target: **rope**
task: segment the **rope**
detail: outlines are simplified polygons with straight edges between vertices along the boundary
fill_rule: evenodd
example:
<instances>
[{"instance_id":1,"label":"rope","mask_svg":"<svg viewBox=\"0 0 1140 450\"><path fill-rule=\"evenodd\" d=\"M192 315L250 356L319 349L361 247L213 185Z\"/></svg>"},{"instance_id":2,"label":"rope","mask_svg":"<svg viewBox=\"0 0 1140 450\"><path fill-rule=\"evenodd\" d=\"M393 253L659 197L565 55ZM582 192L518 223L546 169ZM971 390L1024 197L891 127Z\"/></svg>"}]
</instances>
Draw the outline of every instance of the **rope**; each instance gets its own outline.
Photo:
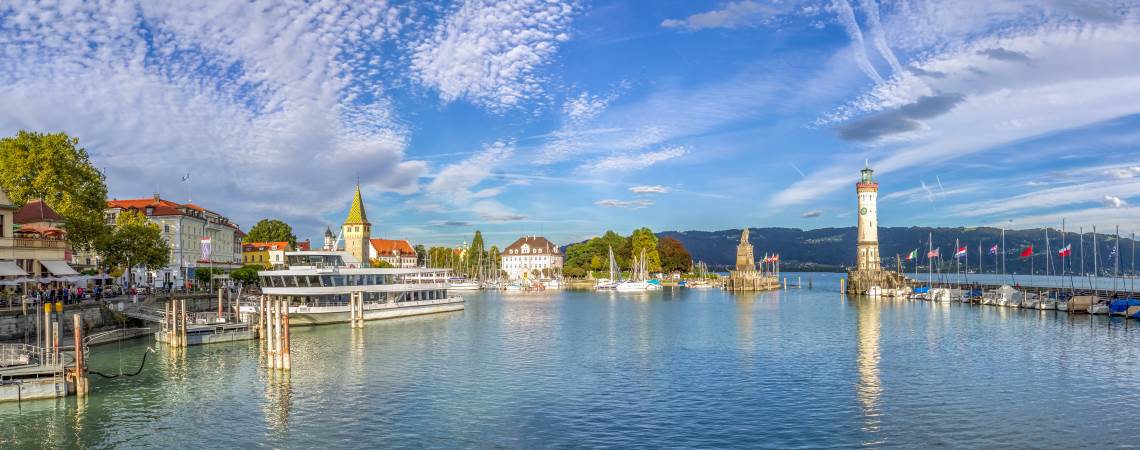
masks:
<instances>
[{"instance_id":1,"label":"rope","mask_svg":"<svg viewBox=\"0 0 1140 450\"><path fill-rule=\"evenodd\" d=\"M97 375L107 379L113 379L122 376L132 377L140 374L144 368L147 358L148 354L154 352L153 348L148 347L144 352L139 368L133 373L122 373L115 375L109 375L96 371L89 369L87 371L88 373Z\"/></svg>"}]
</instances>

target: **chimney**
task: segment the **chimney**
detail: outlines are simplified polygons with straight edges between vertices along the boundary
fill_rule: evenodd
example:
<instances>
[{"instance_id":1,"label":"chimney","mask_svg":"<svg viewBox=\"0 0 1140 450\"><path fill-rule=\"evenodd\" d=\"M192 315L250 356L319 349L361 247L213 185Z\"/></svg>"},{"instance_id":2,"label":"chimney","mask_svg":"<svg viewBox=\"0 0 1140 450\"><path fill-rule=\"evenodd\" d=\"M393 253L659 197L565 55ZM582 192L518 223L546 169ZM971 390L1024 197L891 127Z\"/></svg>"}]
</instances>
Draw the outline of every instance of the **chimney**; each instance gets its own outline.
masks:
<instances>
[{"instance_id":1,"label":"chimney","mask_svg":"<svg viewBox=\"0 0 1140 450\"><path fill-rule=\"evenodd\" d=\"M153 199L156 203L160 201L160 194L157 192L156 191L153 195Z\"/></svg>"}]
</instances>

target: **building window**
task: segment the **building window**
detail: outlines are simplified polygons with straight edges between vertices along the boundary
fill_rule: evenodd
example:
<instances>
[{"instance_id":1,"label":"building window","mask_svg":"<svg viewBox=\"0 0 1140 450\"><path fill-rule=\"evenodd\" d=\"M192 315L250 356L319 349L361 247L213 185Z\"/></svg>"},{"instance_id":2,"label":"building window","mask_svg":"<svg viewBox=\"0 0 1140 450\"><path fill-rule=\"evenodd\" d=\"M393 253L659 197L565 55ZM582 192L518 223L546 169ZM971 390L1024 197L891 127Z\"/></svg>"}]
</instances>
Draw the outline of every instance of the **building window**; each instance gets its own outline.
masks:
<instances>
[{"instance_id":1,"label":"building window","mask_svg":"<svg viewBox=\"0 0 1140 450\"><path fill-rule=\"evenodd\" d=\"M5 216L1 214L0 215L0 238L4 237L4 232L5 224L4 220Z\"/></svg>"}]
</instances>

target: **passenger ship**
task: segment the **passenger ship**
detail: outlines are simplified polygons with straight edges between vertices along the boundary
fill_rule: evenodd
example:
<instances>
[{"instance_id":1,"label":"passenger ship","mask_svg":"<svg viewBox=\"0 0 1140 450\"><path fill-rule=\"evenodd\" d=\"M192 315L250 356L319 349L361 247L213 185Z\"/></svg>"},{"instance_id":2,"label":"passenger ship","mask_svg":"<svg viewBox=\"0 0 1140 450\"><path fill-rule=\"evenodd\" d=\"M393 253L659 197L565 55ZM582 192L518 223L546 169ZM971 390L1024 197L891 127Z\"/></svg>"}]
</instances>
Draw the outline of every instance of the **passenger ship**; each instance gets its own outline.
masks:
<instances>
[{"instance_id":1,"label":"passenger ship","mask_svg":"<svg viewBox=\"0 0 1140 450\"><path fill-rule=\"evenodd\" d=\"M350 322L349 298L351 294L359 292L364 295L364 320L383 319L464 310L464 298L448 294L448 269L398 268L362 268L350 253L335 251L298 251L286 253L287 269L258 271L262 293L273 299L289 300L290 325L311 325ZM258 305L242 306L242 313L257 314Z\"/></svg>"}]
</instances>

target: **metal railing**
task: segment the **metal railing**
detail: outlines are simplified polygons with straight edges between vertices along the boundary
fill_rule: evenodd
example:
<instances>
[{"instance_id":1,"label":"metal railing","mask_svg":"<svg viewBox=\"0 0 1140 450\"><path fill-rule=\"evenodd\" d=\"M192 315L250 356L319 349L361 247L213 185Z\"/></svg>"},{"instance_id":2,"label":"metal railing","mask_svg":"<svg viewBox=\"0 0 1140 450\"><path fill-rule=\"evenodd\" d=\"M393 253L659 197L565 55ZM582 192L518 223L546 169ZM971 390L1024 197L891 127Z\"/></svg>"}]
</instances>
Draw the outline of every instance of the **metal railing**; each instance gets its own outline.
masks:
<instances>
[{"instance_id":1,"label":"metal railing","mask_svg":"<svg viewBox=\"0 0 1140 450\"><path fill-rule=\"evenodd\" d=\"M68 241L55 239L20 238L0 238L0 246L20 248L69 248Z\"/></svg>"}]
</instances>

